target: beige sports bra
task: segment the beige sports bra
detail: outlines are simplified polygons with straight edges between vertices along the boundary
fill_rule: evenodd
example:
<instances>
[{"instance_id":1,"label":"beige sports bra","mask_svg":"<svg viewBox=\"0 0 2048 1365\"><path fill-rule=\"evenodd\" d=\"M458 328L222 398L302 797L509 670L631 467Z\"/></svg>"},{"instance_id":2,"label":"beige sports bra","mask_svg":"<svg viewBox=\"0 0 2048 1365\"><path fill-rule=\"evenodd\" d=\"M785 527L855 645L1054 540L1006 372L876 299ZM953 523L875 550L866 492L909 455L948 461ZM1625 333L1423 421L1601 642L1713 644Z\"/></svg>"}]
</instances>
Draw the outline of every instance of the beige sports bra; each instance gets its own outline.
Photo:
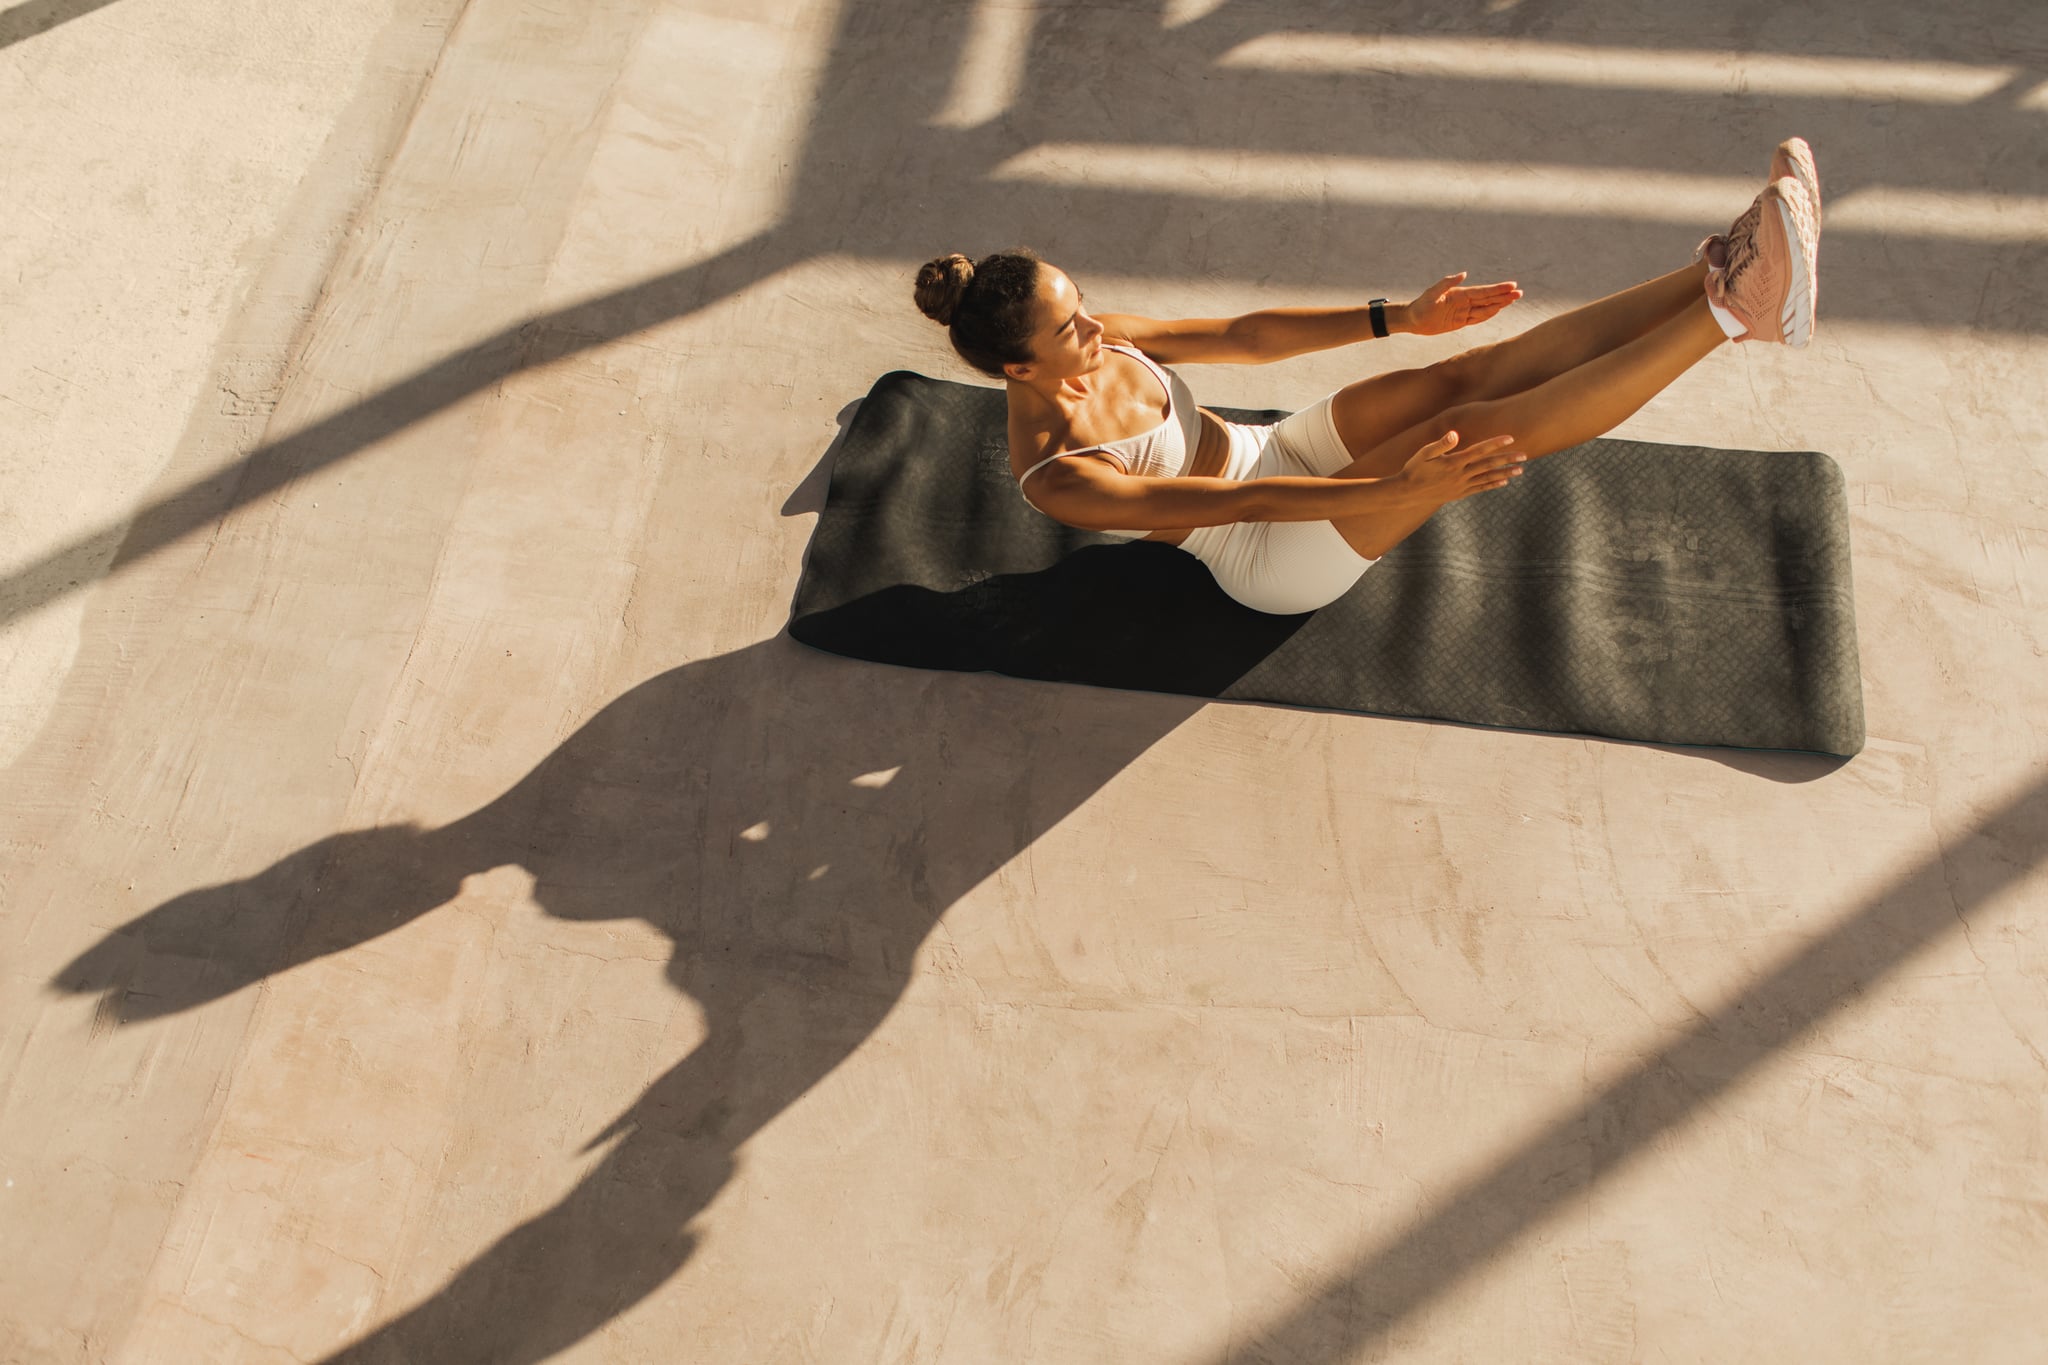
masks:
<instances>
[{"instance_id":1,"label":"beige sports bra","mask_svg":"<svg viewBox=\"0 0 2048 1365\"><path fill-rule=\"evenodd\" d=\"M1111 455L1129 475L1147 477L1177 477L1182 473L1200 442L1200 414L1190 390L1179 376L1133 348L1105 343L1104 348L1135 358L1155 375L1167 395L1168 409L1164 420L1156 427L1130 437L1051 455L1030 467L1018 479L1020 496L1038 511L1023 489L1024 480L1055 460L1099 453ZM1101 532L1124 539L1140 539L1152 533L1146 530Z\"/></svg>"}]
</instances>

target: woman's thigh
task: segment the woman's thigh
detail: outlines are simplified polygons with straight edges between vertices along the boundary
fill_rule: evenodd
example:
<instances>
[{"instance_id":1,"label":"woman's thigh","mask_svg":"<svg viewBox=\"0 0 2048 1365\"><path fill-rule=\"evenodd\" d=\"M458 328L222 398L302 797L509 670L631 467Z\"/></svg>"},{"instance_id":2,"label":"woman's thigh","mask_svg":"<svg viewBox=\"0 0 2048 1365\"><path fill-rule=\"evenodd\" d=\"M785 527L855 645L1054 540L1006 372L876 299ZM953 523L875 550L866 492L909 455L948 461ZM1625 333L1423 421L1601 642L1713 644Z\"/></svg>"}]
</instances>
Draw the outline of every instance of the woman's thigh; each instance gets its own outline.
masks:
<instances>
[{"instance_id":1,"label":"woman's thigh","mask_svg":"<svg viewBox=\"0 0 2048 1365\"><path fill-rule=\"evenodd\" d=\"M1378 375L1349 384L1331 396L1331 419L1352 460L1359 460L1386 444L1391 438L1467 400L1471 395L1470 377L1477 356L1466 353L1426 367ZM1398 472L1411 452L1389 451L1379 462L1389 467L1352 467L1347 473L1357 477L1388 477Z\"/></svg>"}]
</instances>

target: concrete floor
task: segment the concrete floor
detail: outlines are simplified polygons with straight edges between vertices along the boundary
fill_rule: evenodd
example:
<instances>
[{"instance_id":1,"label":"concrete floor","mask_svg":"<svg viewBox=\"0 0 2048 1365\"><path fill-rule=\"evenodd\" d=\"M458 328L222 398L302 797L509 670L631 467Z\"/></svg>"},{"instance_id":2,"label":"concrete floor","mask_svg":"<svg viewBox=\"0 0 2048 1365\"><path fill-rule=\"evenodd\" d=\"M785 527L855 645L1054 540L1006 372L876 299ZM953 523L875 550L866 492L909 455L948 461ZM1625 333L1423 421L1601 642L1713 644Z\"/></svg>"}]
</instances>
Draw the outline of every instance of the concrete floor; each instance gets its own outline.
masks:
<instances>
[{"instance_id":1,"label":"concrete floor","mask_svg":"<svg viewBox=\"0 0 2048 1365\"><path fill-rule=\"evenodd\" d=\"M2048 10L2032 0L1655 6L1570 0L912 3L908 0L407 0L306 8L237 0L18 0L0 11L0 569L0 1361L527 1362L2039 1361L2048 1358L2048 582ZM1032 242L1110 308L1171 315L1409 294L1448 269L1520 281L1528 297L1481 332L1188 375L1204 402L1295 407L1349 379L1497 337L1678 262L1746 202L1778 137L1813 141L1830 198L1816 344L1719 352L1622 429L1636 438L1830 452L1849 478L1869 746L1853 760L1661 747L893 670L811 653L781 635L839 415L890 368L967 377L908 299L917 261Z\"/></svg>"}]
</instances>

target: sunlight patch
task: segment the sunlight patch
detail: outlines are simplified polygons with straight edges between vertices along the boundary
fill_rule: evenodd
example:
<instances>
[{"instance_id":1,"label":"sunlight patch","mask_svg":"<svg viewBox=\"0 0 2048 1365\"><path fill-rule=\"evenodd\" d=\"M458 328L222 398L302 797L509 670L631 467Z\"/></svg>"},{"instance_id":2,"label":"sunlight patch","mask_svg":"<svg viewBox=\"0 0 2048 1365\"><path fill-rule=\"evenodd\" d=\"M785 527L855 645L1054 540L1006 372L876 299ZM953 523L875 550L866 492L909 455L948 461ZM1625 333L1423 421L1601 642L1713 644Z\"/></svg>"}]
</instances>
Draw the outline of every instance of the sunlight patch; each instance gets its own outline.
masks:
<instances>
[{"instance_id":1,"label":"sunlight patch","mask_svg":"<svg viewBox=\"0 0 2048 1365\"><path fill-rule=\"evenodd\" d=\"M1043 144L1012 157L993 171L992 180L1232 199L1412 207L1449 212L1572 217L1679 223L1704 228L1725 225L1745 208L1761 186L1761 176L1704 176L1625 168L1219 151L1213 148L1120 144ZM2048 239L2048 198L1873 186L1826 200L1827 228L1832 232L2010 242Z\"/></svg>"},{"instance_id":2,"label":"sunlight patch","mask_svg":"<svg viewBox=\"0 0 2048 1365\"><path fill-rule=\"evenodd\" d=\"M1661 50L1494 39L1359 34L1273 33L1254 38L1219 58L1219 66L1301 73L1381 73L1455 80L1498 80L1597 88L1639 89L1699 93L1733 93L1961 104L1986 98L2016 77L2016 68L1939 62L1875 60L1707 50Z\"/></svg>"},{"instance_id":3,"label":"sunlight patch","mask_svg":"<svg viewBox=\"0 0 2048 1365\"><path fill-rule=\"evenodd\" d=\"M1014 104L1021 89L1028 57L1035 14L1030 7L1008 0L981 0L975 10L947 102L932 121L934 126L964 130L978 127L997 119Z\"/></svg>"}]
</instances>

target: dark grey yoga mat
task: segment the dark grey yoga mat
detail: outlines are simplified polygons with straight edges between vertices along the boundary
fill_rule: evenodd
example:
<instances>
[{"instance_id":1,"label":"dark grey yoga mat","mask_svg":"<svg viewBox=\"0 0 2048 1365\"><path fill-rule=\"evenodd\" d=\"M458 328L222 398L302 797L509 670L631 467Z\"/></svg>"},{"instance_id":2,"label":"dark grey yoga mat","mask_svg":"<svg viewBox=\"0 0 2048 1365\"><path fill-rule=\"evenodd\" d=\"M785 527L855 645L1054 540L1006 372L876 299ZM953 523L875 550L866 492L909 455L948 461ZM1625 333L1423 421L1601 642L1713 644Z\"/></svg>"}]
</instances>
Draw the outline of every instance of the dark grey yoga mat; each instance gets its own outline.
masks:
<instances>
[{"instance_id":1,"label":"dark grey yoga mat","mask_svg":"<svg viewBox=\"0 0 2048 1365\"><path fill-rule=\"evenodd\" d=\"M1122 542L1061 526L1024 505L1008 470L1003 392L899 371L880 378L843 434L793 607L790 635L827 652L902 665L1655 742L1855 754L1865 742L1843 477L1826 454L1750 452L1603 439L1531 464L1516 483L1450 505L1367 572L1345 598L1307 616L1268 617L1229 600L1198 561L1174 547ZM1285 413L1214 409L1232 421L1271 422Z\"/></svg>"}]
</instances>

